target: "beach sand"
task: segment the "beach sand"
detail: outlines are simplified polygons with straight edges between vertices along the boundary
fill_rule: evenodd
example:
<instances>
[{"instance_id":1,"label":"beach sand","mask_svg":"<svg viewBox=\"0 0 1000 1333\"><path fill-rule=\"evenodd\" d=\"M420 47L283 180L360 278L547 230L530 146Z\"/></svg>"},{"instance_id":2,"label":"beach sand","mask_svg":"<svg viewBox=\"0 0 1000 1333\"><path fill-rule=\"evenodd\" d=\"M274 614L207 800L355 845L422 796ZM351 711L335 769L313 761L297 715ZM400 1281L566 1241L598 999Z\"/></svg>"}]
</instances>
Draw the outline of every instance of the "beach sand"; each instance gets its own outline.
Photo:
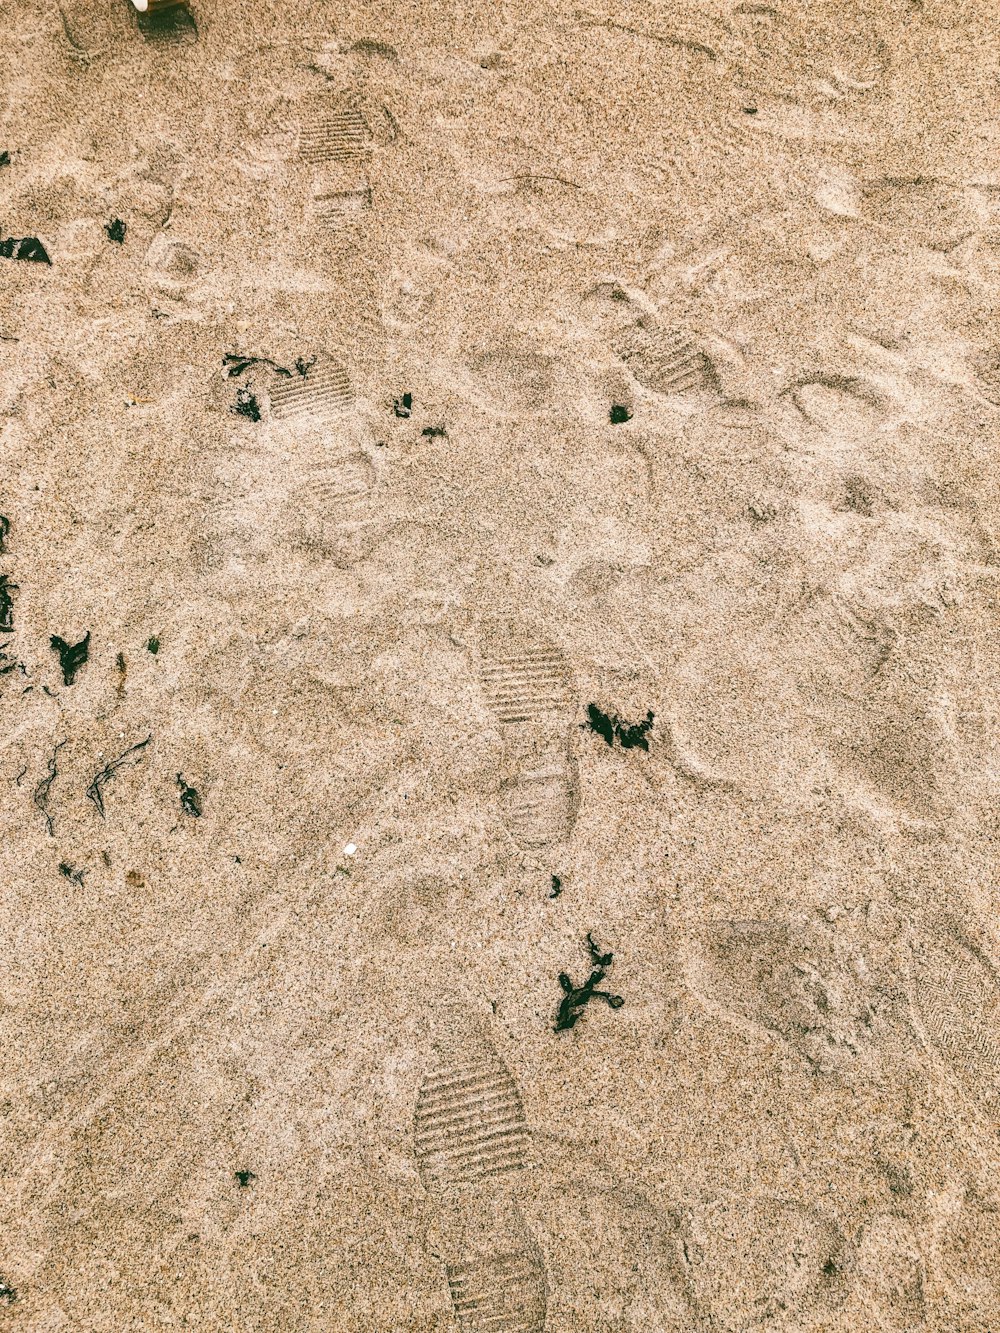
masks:
<instances>
[{"instance_id":1,"label":"beach sand","mask_svg":"<svg viewBox=\"0 0 1000 1333\"><path fill-rule=\"evenodd\" d=\"M1000 1327L1000 921L997 914L1000 771L1000 24L988 0L884 0L787 4L334 4L205 0L140 20L126 0L9 0L0 6L0 516L0 1331L118 1333L185 1327L216 1333L990 1333Z\"/></svg>"}]
</instances>

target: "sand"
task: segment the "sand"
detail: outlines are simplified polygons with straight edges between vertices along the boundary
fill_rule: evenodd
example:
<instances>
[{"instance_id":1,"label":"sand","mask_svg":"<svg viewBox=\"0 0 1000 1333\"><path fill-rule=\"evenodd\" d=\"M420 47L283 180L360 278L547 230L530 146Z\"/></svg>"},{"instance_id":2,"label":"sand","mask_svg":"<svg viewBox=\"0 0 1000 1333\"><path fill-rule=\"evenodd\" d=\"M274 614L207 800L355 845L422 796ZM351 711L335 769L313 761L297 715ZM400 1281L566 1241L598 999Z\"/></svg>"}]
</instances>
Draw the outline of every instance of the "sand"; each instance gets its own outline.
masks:
<instances>
[{"instance_id":1,"label":"sand","mask_svg":"<svg viewBox=\"0 0 1000 1333\"><path fill-rule=\"evenodd\" d=\"M990 1333L1000 1327L998 757L1000 610L1000 30L989 0L897 0L757 5L330 4L203 0L142 25L127 0L7 0L3 20L0 210L0 767L2 823L0 1042L0 1329L48 1333L176 1328L353 1333Z\"/></svg>"}]
</instances>

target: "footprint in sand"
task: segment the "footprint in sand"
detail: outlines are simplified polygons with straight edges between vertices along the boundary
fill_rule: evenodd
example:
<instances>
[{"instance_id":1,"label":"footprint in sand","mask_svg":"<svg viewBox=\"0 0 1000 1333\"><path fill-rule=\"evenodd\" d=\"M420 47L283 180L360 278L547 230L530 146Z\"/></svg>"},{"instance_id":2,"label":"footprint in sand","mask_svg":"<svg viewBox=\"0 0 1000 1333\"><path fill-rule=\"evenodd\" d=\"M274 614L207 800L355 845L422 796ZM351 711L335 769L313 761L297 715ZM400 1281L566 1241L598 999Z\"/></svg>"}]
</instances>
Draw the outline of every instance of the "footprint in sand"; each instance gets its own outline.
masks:
<instances>
[{"instance_id":1,"label":"footprint in sand","mask_svg":"<svg viewBox=\"0 0 1000 1333\"><path fill-rule=\"evenodd\" d=\"M457 1014L439 1036L435 1059L419 1088L414 1124L415 1156L436 1217L429 1239L444 1268L457 1324L463 1333L532 1333L571 1328L578 1333L605 1333L611 1327L624 1333L690 1333L693 1317L683 1260L680 1221L657 1207L633 1182L615 1178L589 1160L588 1150L577 1142L530 1134L515 1077L485 1035Z\"/></svg>"},{"instance_id":2,"label":"footprint in sand","mask_svg":"<svg viewBox=\"0 0 1000 1333\"><path fill-rule=\"evenodd\" d=\"M919 932L912 941L909 987L915 1022L932 1050L967 1093L991 1116L1000 1117L1000 972L984 946L954 916L946 916Z\"/></svg>"},{"instance_id":3,"label":"footprint in sand","mask_svg":"<svg viewBox=\"0 0 1000 1333\"><path fill-rule=\"evenodd\" d=\"M689 988L712 1013L737 1026L771 1033L819 1072L853 1077L878 1067L878 1017L865 961L859 954L847 959L837 957L830 942L806 927L774 920L718 922L706 927L699 938L688 945L681 965Z\"/></svg>"},{"instance_id":4,"label":"footprint in sand","mask_svg":"<svg viewBox=\"0 0 1000 1333\"><path fill-rule=\"evenodd\" d=\"M354 400L354 392L348 372L338 360L322 352L308 358L303 358L295 368L271 373L267 393L271 416L276 421L321 427L333 423L350 410Z\"/></svg>"},{"instance_id":5,"label":"footprint in sand","mask_svg":"<svg viewBox=\"0 0 1000 1333\"><path fill-rule=\"evenodd\" d=\"M456 1320L464 1333L490 1329L502 1333L544 1333L546 1309L546 1274L541 1255L528 1232L516 1202L504 1188L504 1178L534 1164L530 1137L518 1088L511 1072L486 1037L458 1015L439 1029L434 1061L420 1085L414 1116L414 1154L423 1183L436 1208L439 1255L443 1263Z\"/></svg>"},{"instance_id":6,"label":"footprint in sand","mask_svg":"<svg viewBox=\"0 0 1000 1333\"><path fill-rule=\"evenodd\" d=\"M543 632L525 622L495 622L484 626L480 646L480 682L489 707L499 723L504 742L501 806L509 830L522 847L538 848L566 841L572 833L579 804L579 782L572 747L572 718L574 710L568 666L560 647Z\"/></svg>"},{"instance_id":7,"label":"footprint in sand","mask_svg":"<svg viewBox=\"0 0 1000 1333\"><path fill-rule=\"evenodd\" d=\"M719 375L711 359L700 345L697 338L678 323L672 323L645 309L617 284L602 284L588 295L587 303L599 319L603 334L613 354L631 375L635 382L651 392L668 397L696 393L716 395L720 388Z\"/></svg>"},{"instance_id":8,"label":"footprint in sand","mask_svg":"<svg viewBox=\"0 0 1000 1333\"><path fill-rule=\"evenodd\" d=\"M889 1212L877 1214L866 1223L858 1242L858 1291L878 1319L886 1321L903 1318L918 1326L923 1317L925 1300L924 1296L927 1277L919 1240L906 1216Z\"/></svg>"},{"instance_id":9,"label":"footprint in sand","mask_svg":"<svg viewBox=\"0 0 1000 1333\"><path fill-rule=\"evenodd\" d=\"M721 1333L744 1333L751 1327L773 1333L796 1333L814 1325L806 1320L830 1318L851 1290L856 1264L855 1250L834 1218L809 1205L781 1199L717 1195L685 1211L681 1230L693 1303L708 1327ZM752 1325L747 1322L746 1309L754 1310Z\"/></svg>"},{"instance_id":10,"label":"footprint in sand","mask_svg":"<svg viewBox=\"0 0 1000 1333\"><path fill-rule=\"evenodd\" d=\"M937 251L947 252L979 231L983 227L972 193L943 180L929 179L917 175L910 177L884 177L865 181L861 193L861 216L882 228L890 230L898 241L911 243Z\"/></svg>"},{"instance_id":11,"label":"footprint in sand","mask_svg":"<svg viewBox=\"0 0 1000 1333\"><path fill-rule=\"evenodd\" d=\"M336 96L326 95L307 99L297 109L298 131L296 149L298 161L311 171L307 211L313 224L324 230L336 232L359 220L371 208L372 192L366 169L372 155L374 140L362 110L346 95Z\"/></svg>"},{"instance_id":12,"label":"footprint in sand","mask_svg":"<svg viewBox=\"0 0 1000 1333\"><path fill-rule=\"evenodd\" d=\"M580 790L578 770L569 739L531 737L520 743L508 743L502 762L507 775L503 780L500 797L501 811L505 824L519 846L528 849L539 849L567 842L572 835L580 805Z\"/></svg>"},{"instance_id":13,"label":"footprint in sand","mask_svg":"<svg viewBox=\"0 0 1000 1333\"><path fill-rule=\"evenodd\" d=\"M198 307L207 290L206 280L210 271L207 259L191 242L161 232L155 237L146 254L146 271L151 294L161 301L169 301L172 311L187 317L200 317Z\"/></svg>"},{"instance_id":14,"label":"footprint in sand","mask_svg":"<svg viewBox=\"0 0 1000 1333\"><path fill-rule=\"evenodd\" d=\"M355 406L354 386L340 359L318 352L276 369L270 364L253 364L224 380L217 393L219 408L232 416L231 447L205 462L204 505L200 517L199 562L225 598L231 599L237 588L249 588L274 561L305 558L318 565L326 562L338 568L350 569L369 555L385 530L381 500L383 460Z\"/></svg>"},{"instance_id":15,"label":"footprint in sand","mask_svg":"<svg viewBox=\"0 0 1000 1333\"><path fill-rule=\"evenodd\" d=\"M940 1284L942 1279L948 1298L949 1327L964 1333L993 1333L996 1311L1000 1305L1000 1271L996 1258L1000 1250L1000 1201L993 1190L958 1184L946 1197L946 1207L940 1209L933 1253L935 1276Z\"/></svg>"},{"instance_id":16,"label":"footprint in sand","mask_svg":"<svg viewBox=\"0 0 1000 1333\"><path fill-rule=\"evenodd\" d=\"M554 358L535 349L530 343L511 340L511 345L495 345L475 350L469 358L468 365L479 396L485 400L492 412L516 418L523 414L546 408L552 401L555 380L554 371Z\"/></svg>"}]
</instances>

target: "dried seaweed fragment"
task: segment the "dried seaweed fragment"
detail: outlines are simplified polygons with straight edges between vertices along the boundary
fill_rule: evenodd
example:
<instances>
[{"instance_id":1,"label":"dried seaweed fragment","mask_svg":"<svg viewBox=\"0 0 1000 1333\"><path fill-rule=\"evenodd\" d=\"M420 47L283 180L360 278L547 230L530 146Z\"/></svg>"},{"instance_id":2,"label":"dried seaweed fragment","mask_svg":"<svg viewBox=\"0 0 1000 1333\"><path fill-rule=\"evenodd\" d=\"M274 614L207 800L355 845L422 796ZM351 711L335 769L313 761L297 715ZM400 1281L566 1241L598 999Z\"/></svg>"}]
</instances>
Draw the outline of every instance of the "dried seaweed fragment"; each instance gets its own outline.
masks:
<instances>
[{"instance_id":1,"label":"dried seaweed fragment","mask_svg":"<svg viewBox=\"0 0 1000 1333\"><path fill-rule=\"evenodd\" d=\"M630 724L620 721L616 721L616 730L619 742L623 749L640 748L648 752L649 748L648 733L652 728L654 720L654 715L651 709L640 723Z\"/></svg>"},{"instance_id":2,"label":"dried seaweed fragment","mask_svg":"<svg viewBox=\"0 0 1000 1333\"><path fill-rule=\"evenodd\" d=\"M602 737L610 748L614 743L615 722L613 718L605 713L596 705L592 703L588 705L587 724L594 733Z\"/></svg>"},{"instance_id":3,"label":"dried seaweed fragment","mask_svg":"<svg viewBox=\"0 0 1000 1333\"><path fill-rule=\"evenodd\" d=\"M13 1303L17 1298L17 1293L16 1289L12 1287L6 1279L0 1276L0 1301L4 1301L8 1303Z\"/></svg>"},{"instance_id":4,"label":"dried seaweed fragment","mask_svg":"<svg viewBox=\"0 0 1000 1333\"><path fill-rule=\"evenodd\" d=\"M77 672L88 660L91 634L89 630L77 644L71 644L57 635L50 636L50 647L58 653L65 686L70 686L74 683Z\"/></svg>"},{"instance_id":5,"label":"dried seaweed fragment","mask_svg":"<svg viewBox=\"0 0 1000 1333\"><path fill-rule=\"evenodd\" d=\"M13 632L13 601L11 593L19 586L9 581L9 576L0 574L0 632Z\"/></svg>"},{"instance_id":6,"label":"dried seaweed fragment","mask_svg":"<svg viewBox=\"0 0 1000 1333\"><path fill-rule=\"evenodd\" d=\"M39 781L34 790L32 799L34 804L41 812L46 821L47 829L49 836L54 836L54 822L48 808L49 791L57 774L56 755L66 742L65 740L56 744L47 766L47 774Z\"/></svg>"},{"instance_id":7,"label":"dried seaweed fragment","mask_svg":"<svg viewBox=\"0 0 1000 1333\"><path fill-rule=\"evenodd\" d=\"M37 237L17 238L10 237L0 242L0 257L5 258L51 265L51 260L41 241Z\"/></svg>"},{"instance_id":8,"label":"dried seaweed fragment","mask_svg":"<svg viewBox=\"0 0 1000 1333\"><path fill-rule=\"evenodd\" d=\"M94 804L103 818L105 814L103 795L103 789L114 777L121 768L140 761L140 752L151 742L151 734L146 739L133 745L97 772L86 790L86 795Z\"/></svg>"},{"instance_id":9,"label":"dried seaweed fragment","mask_svg":"<svg viewBox=\"0 0 1000 1333\"><path fill-rule=\"evenodd\" d=\"M109 240L117 244L121 244L124 242L127 230L127 225L121 218L114 218L109 223L105 224L104 228Z\"/></svg>"},{"instance_id":10,"label":"dried seaweed fragment","mask_svg":"<svg viewBox=\"0 0 1000 1333\"><path fill-rule=\"evenodd\" d=\"M27 675L27 671L23 663L18 660L7 653L7 643L0 646L0 676L6 675L16 670L20 671L22 675ZM27 690L33 688L28 685Z\"/></svg>"},{"instance_id":11,"label":"dried seaweed fragment","mask_svg":"<svg viewBox=\"0 0 1000 1333\"><path fill-rule=\"evenodd\" d=\"M0 554L6 553L6 541L9 534L11 525L9 519L0 514Z\"/></svg>"},{"instance_id":12,"label":"dried seaweed fragment","mask_svg":"<svg viewBox=\"0 0 1000 1333\"><path fill-rule=\"evenodd\" d=\"M634 724L629 723L613 715L607 714L592 702L588 707L587 721L583 725L604 739L608 746L613 747L616 738L622 749L640 748L648 752L649 748L648 734L654 725L654 713L650 710L642 721Z\"/></svg>"},{"instance_id":13,"label":"dried seaweed fragment","mask_svg":"<svg viewBox=\"0 0 1000 1333\"><path fill-rule=\"evenodd\" d=\"M226 354L223 358L223 373L226 378L237 378L247 370L257 365L264 365L269 367L277 374L287 377L292 376L292 371L280 365L269 358L236 354ZM306 374L303 369L299 374Z\"/></svg>"},{"instance_id":14,"label":"dried seaweed fragment","mask_svg":"<svg viewBox=\"0 0 1000 1333\"><path fill-rule=\"evenodd\" d=\"M613 962L613 952L602 953L589 932L586 938L591 959L595 965L587 981L580 987L575 987L567 973L559 974L558 981L564 993L560 1004L554 1029L556 1032L571 1029L583 1015L583 1008L594 998L601 998L615 1011L624 1005L623 997L597 988Z\"/></svg>"},{"instance_id":15,"label":"dried seaweed fragment","mask_svg":"<svg viewBox=\"0 0 1000 1333\"><path fill-rule=\"evenodd\" d=\"M203 811L200 795L197 790L188 784L181 774L177 774L176 779L180 792L180 802L183 810L188 814L194 817L200 817Z\"/></svg>"},{"instance_id":16,"label":"dried seaweed fragment","mask_svg":"<svg viewBox=\"0 0 1000 1333\"><path fill-rule=\"evenodd\" d=\"M235 405L230 409L233 413L247 418L252 421L257 422L261 421L261 410L256 396L248 390L242 388L237 391Z\"/></svg>"},{"instance_id":17,"label":"dried seaweed fragment","mask_svg":"<svg viewBox=\"0 0 1000 1333\"><path fill-rule=\"evenodd\" d=\"M239 1188L247 1188L256 1178L256 1174L250 1170L238 1170L234 1172L234 1178L237 1180Z\"/></svg>"},{"instance_id":18,"label":"dried seaweed fragment","mask_svg":"<svg viewBox=\"0 0 1000 1333\"><path fill-rule=\"evenodd\" d=\"M83 886L85 870L73 867L70 863L64 861L59 864L59 872L67 879L81 887Z\"/></svg>"}]
</instances>

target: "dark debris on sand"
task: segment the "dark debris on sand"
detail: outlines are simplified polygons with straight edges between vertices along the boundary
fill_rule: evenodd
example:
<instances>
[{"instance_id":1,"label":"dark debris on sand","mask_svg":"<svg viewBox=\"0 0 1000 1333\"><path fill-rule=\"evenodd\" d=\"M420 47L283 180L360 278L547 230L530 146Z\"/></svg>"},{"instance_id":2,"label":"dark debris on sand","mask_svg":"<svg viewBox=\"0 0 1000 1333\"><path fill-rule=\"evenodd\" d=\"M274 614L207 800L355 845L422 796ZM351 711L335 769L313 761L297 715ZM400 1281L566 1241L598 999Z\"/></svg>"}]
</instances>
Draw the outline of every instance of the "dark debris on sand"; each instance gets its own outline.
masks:
<instances>
[{"instance_id":1,"label":"dark debris on sand","mask_svg":"<svg viewBox=\"0 0 1000 1333\"><path fill-rule=\"evenodd\" d=\"M202 802L198 791L187 783L181 774L177 774L176 779L180 792L180 802L183 810L188 814L194 817L200 817L203 812Z\"/></svg>"},{"instance_id":2,"label":"dark debris on sand","mask_svg":"<svg viewBox=\"0 0 1000 1333\"><path fill-rule=\"evenodd\" d=\"M50 639L50 646L58 654L63 677L64 685L71 686L74 682L78 672L88 659L91 634L89 630L82 639L73 645L57 635L52 635Z\"/></svg>"},{"instance_id":3,"label":"dark debris on sand","mask_svg":"<svg viewBox=\"0 0 1000 1333\"><path fill-rule=\"evenodd\" d=\"M559 974L558 981L564 993L560 1004L554 1029L556 1032L570 1029L582 1018L585 1006L594 998L602 999L613 1009L617 1010L623 1006L625 1000L620 996L597 988L613 962L613 952L602 953L589 932L586 938L589 951L594 967L587 981L580 987L575 987L567 973Z\"/></svg>"},{"instance_id":4,"label":"dark debris on sand","mask_svg":"<svg viewBox=\"0 0 1000 1333\"><path fill-rule=\"evenodd\" d=\"M85 793L88 799L92 801L101 816L105 817L103 794L104 788L115 776L121 768L139 762L142 757L141 753L152 739L151 734L145 740L137 743L127 749L119 756L106 765L95 774Z\"/></svg>"},{"instance_id":5,"label":"dark debris on sand","mask_svg":"<svg viewBox=\"0 0 1000 1333\"><path fill-rule=\"evenodd\" d=\"M591 703L588 707L587 721L582 726L601 736L609 747L613 747L616 740L623 749L639 748L648 752L649 748L648 734L652 729L654 722L654 714L650 709L644 719L637 723L631 724L615 716L606 713L595 704Z\"/></svg>"},{"instance_id":6,"label":"dark debris on sand","mask_svg":"<svg viewBox=\"0 0 1000 1333\"><path fill-rule=\"evenodd\" d=\"M235 405L231 409L232 413L245 417L254 422L259 422L261 418L261 410L256 396L248 390L242 388L237 390Z\"/></svg>"},{"instance_id":7,"label":"dark debris on sand","mask_svg":"<svg viewBox=\"0 0 1000 1333\"><path fill-rule=\"evenodd\" d=\"M10 237L0 242L0 258L5 258L51 265L51 260L41 241L36 237L18 238Z\"/></svg>"}]
</instances>

